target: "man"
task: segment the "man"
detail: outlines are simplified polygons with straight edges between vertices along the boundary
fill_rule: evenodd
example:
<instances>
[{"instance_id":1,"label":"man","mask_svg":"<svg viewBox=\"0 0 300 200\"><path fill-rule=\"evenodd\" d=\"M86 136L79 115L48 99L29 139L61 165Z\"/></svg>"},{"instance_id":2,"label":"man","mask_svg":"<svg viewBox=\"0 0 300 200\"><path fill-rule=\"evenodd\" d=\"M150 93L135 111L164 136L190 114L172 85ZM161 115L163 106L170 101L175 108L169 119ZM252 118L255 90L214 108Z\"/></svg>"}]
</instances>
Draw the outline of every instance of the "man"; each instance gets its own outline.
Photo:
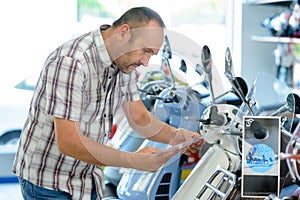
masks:
<instances>
[{"instance_id":1,"label":"man","mask_svg":"<svg viewBox=\"0 0 300 200\"><path fill-rule=\"evenodd\" d=\"M24 199L95 199L102 196L104 184L101 166L113 166L131 168L149 171L155 171L179 151L173 151L162 153L155 153L158 149L149 147L136 152L123 152L105 146L112 128L113 117L117 109L122 106L131 127L144 137L149 139L174 145L199 135L184 129L176 129L162 122L147 111L139 97L136 82L135 68L141 65L147 66L151 56L157 54L163 42L165 25L159 15L151 9L145 7L131 8L114 22L112 26L105 25L96 30L69 41L60 46L47 58L36 87L31 104L28 117L24 126L14 164L13 171L19 178L22 192ZM187 154L193 153L199 149L203 141L191 145L182 151Z\"/></svg>"}]
</instances>

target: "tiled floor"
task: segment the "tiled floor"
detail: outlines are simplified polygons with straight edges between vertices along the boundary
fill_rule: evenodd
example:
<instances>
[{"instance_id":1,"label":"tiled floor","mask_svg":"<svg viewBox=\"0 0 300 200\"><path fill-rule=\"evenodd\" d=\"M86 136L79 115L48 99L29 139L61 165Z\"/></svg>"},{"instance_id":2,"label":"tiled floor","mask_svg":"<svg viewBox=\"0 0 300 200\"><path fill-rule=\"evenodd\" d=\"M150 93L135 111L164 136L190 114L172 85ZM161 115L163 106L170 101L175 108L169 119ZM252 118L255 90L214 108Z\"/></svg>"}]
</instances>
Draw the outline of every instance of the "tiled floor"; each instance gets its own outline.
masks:
<instances>
[{"instance_id":1,"label":"tiled floor","mask_svg":"<svg viewBox=\"0 0 300 200\"><path fill-rule=\"evenodd\" d=\"M21 200L23 199L21 193L20 188L18 183L1 183L0 186L0 199L3 200Z\"/></svg>"}]
</instances>

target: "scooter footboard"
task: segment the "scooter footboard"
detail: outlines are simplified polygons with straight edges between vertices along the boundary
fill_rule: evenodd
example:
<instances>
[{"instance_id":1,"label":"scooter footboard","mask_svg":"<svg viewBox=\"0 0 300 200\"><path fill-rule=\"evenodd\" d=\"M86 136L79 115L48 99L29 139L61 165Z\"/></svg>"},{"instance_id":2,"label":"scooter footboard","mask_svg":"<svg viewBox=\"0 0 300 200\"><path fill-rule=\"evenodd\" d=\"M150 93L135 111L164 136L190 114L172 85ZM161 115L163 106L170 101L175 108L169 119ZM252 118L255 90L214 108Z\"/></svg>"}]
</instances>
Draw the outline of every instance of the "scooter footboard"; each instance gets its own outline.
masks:
<instances>
[{"instance_id":1,"label":"scooter footboard","mask_svg":"<svg viewBox=\"0 0 300 200\"><path fill-rule=\"evenodd\" d=\"M208 150L201 159L181 186L172 198L172 200L181 200L183 199L192 200L196 199L200 192L203 188L207 187L207 182L213 181L215 183L220 183L223 176L218 176L214 177L214 180L209 180L214 176L216 171L220 170L220 168L226 169L229 167L230 163L226 154L221 148L215 145L208 149ZM202 193L202 199L210 199L210 192Z\"/></svg>"}]
</instances>

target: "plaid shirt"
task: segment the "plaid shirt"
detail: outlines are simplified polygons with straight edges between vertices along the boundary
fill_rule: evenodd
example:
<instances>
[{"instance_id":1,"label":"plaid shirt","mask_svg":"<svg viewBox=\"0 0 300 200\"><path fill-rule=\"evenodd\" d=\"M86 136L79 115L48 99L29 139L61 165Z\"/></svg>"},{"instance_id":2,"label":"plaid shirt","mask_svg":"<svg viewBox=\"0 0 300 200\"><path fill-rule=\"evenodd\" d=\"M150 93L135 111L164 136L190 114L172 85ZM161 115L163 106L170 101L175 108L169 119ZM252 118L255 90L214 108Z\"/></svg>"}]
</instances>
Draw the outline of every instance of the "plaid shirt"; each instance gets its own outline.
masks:
<instances>
[{"instance_id":1,"label":"plaid shirt","mask_svg":"<svg viewBox=\"0 0 300 200\"><path fill-rule=\"evenodd\" d=\"M37 185L50 189L64 191L70 193L74 199L90 199L92 187L92 179L94 179L98 194L102 197L104 184L101 166L96 166L73 158L60 153L56 143L54 129L54 116L78 122L80 122L80 133L102 144L106 144L109 135L111 131L113 116L123 101L134 101L139 99L136 83L136 76L135 71L129 74L120 73L118 68L113 66L110 58L104 44L100 28L67 42L55 50L47 59L34 92L28 116L21 135L20 141L13 168L15 174Z\"/></svg>"}]
</instances>

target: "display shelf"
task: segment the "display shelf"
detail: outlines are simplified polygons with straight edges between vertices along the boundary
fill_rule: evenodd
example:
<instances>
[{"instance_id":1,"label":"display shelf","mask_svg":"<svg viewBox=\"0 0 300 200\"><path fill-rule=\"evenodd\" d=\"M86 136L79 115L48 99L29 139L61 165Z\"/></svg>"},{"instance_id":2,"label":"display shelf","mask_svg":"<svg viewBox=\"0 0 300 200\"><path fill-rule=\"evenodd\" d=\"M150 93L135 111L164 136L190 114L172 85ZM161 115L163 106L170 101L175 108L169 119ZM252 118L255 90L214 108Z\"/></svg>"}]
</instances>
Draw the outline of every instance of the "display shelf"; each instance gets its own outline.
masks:
<instances>
[{"instance_id":1,"label":"display shelf","mask_svg":"<svg viewBox=\"0 0 300 200\"><path fill-rule=\"evenodd\" d=\"M274 49L278 48L278 45L283 44L300 43L300 38L278 37L272 35L269 31L262 27L261 23L266 18L274 15L274 13L281 13L285 11L288 7L276 4L272 4L273 0L268 2L266 1L260 1L261 5L256 1L257 4L251 3L247 3L243 4L242 17L242 33L241 42L242 40L241 50L242 54L241 55L241 75L247 82L252 83L256 79L257 73L262 71L270 74L276 77L278 73L278 69L275 62L274 53Z\"/></svg>"},{"instance_id":2,"label":"display shelf","mask_svg":"<svg viewBox=\"0 0 300 200\"><path fill-rule=\"evenodd\" d=\"M262 36L254 35L252 37L251 35L251 40L259 42L264 42L281 43L300 43L300 38L283 37L266 36Z\"/></svg>"}]
</instances>

